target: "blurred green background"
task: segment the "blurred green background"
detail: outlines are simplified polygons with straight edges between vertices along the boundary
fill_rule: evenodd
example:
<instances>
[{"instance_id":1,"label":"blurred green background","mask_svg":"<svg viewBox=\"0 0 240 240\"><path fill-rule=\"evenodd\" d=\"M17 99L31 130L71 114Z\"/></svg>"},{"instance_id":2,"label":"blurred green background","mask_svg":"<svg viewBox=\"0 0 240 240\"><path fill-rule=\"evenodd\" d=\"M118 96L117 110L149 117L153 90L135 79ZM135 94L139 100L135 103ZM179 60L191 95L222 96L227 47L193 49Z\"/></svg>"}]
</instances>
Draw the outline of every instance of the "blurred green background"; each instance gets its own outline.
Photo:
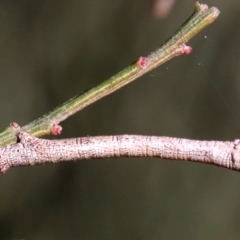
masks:
<instances>
[{"instance_id":1,"label":"blurred green background","mask_svg":"<svg viewBox=\"0 0 240 240\"><path fill-rule=\"evenodd\" d=\"M0 239L105 239L240 239L240 173L208 165L156 159L138 159L120 158L118 159L95 160L13 169L9 170L6 175L0 177ZM124 68L141 56L145 56L159 46L186 20L193 11L195 1L189 0L172 2L169 10L148 0L82 1L24 0L20 1L0 0L0 128L4 128L14 121L24 125L46 113L77 94L96 85ZM196 36L189 44L193 48L193 52L187 56L178 57L113 94L88 107L62 123L63 133L59 138L75 137L91 135L137 134L168 136L205 140L232 140L240 137L240 5L238 0L226 1L208 0L206 4L217 6L221 12L219 19L212 25Z\"/></svg>"}]
</instances>

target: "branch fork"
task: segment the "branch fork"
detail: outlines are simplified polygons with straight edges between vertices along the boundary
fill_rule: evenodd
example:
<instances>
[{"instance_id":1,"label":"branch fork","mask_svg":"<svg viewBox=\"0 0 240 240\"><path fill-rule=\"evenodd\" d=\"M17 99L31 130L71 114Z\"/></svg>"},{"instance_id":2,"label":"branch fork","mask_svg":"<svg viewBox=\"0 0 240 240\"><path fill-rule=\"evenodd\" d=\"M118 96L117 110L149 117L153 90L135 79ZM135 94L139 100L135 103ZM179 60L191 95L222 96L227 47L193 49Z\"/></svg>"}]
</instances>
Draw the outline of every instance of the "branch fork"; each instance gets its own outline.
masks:
<instances>
[{"instance_id":1,"label":"branch fork","mask_svg":"<svg viewBox=\"0 0 240 240\"><path fill-rule=\"evenodd\" d=\"M13 123L7 128L0 133L0 166L0 170L3 174L11 167L41 164L52 162L67 161L80 159L101 158L121 156L144 157L155 157L205 162L227 167L232 169L239 170L240 161L239 144L238 140L233 143L229 142L204 142L164 137L142 136L125 135L121 136L106 136L59 140L49 140L36 138L49 134L57 135L61 134L62 128L59 123L91 104L108 95L171 59L171 58L185 54L190 54L193 49L185 44L201 30L213 22L219 15L219 10L214 7L209 8L206 4L201 4L197 2L195 6L195 11L185 23L180 27L178 31L159 48L145 57L141 57L131 65L102 83L78 96L71 99L51 112L21 128L17 123ZM215 157L216 153L220 157L218 162ZM189 149L183 144L189 144ZM214 149L209 149L210 145ZM222 153L218 149L224 150Z\"/></svg>"}]
</instances>

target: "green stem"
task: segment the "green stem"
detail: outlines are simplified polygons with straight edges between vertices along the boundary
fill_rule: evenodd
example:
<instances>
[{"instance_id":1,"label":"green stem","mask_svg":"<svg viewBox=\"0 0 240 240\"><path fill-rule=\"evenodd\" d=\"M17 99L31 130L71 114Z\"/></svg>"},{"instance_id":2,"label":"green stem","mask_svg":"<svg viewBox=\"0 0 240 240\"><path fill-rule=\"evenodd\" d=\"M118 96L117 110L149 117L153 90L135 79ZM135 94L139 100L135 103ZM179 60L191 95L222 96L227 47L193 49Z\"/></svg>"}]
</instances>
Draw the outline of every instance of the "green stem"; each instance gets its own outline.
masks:
<instances>
[{"instance_id":1,"label":"green stem","mask_svg":"<svg viewBox=\"0 0 240 240\"><path fill-rule=\"evenodd\" d=\"M191 48L185 45L185 43L205 27L214 21L220 13L218 9L214 7L208 8L208 6L204 4L200 4L197 2L195 6L195 11L190 17L171 38L166 41L161 47L146 57L140 57L137 62L131 65L99 85L76 97L70 100L49 113L23 127L23 129L34 136L39 137L51 133L53 126L61 122L70 116L94 102L124 86L132 81L176 56L190 53ZM0 133L0 146L4 146L16 142L16 129L9 127Z\"/></svg>"}]
</instances>

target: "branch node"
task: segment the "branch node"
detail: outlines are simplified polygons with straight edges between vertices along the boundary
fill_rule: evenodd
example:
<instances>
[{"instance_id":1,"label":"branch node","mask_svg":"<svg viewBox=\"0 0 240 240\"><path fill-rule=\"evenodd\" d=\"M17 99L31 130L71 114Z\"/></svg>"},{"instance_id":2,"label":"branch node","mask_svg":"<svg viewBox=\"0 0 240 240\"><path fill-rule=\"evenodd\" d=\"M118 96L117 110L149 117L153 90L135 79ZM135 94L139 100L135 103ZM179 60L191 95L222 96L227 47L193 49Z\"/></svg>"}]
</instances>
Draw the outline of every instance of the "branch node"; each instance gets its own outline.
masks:
<instances>
[{"instance_id":1,"label":"branch node","mask_svg":"<svg viewBox=\"0 0 240 240\"><path fill-rule=\"evenodd\" d=\"M33 143L37 138L36 138L32 135L24 131L20 131L18 135L19 141L21 143L25 146L29 144L29 143Z\"/></svg>"},{"instance_id":2,"label":"branch node","mask_svg":"<svg viewBox=\"0 0 240 240\"><path fill-rule=\"evenodd\" d=\"M233 142L234 146L232 147L235 149L239 149L240 147L240 139L235 139Z\"/></svg>"}]
</instances>

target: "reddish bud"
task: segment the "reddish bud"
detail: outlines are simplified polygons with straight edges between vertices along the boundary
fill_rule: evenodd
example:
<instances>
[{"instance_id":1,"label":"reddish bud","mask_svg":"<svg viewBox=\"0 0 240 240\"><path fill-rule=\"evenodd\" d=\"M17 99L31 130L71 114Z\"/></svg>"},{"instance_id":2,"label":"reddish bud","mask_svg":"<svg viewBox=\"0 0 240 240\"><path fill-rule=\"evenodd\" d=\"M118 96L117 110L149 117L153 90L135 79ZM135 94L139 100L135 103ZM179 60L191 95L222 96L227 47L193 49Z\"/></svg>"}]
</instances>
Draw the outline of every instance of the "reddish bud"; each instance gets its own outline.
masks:
<instances>
[{"instance_id":1,"label":"reddish bud","mask_svg":"<svg viewBox=\"0 0 240 240\"><path fill-rule=\"evenodd\" d=\"M147 63L147 59L144 57L140 57L137 61L136 63L137 65L140 69L144 69L145 68Z\"/></svg>"},{"instance_id":2,"label":"reddish bud","mask_svg":"<svg viewBox=\"0 0 240 240\"><path fill-rule=\"evenodd\" d=\"M3 165L0 169L0 173L3 174L7 173L6 172L9 168L9 166Z\"/></svg>"},{"instance_id":3,"label":"reddish bud","mask_svg":"<svg viewBox=\"0 0 240 240\"><path fill-rule=\"evenodd\" d=\"M51 130L51 134L53 135L57 135L61 134L62 128L60 125L56 124L54 124Z\"/></svg>"},{"instance_id":4,"label":"reddish bud","mask_svg":"<svg viewBox=\"0 0 240 240\"><path fill-rule=\"evenodd\" d=\"M192 51L192 47L184 45L183 46L183 53L187 55L191 53Z\"/></svg>"},{"instance_id":5,"label":"reddish bud","mask_svg":"<svg viewBox=\"0 0 240 240\"><path fill-rule=\"evenodd\" d=\"M15 122L11 122L13 123L10 123L10 125L12 128L17 129L21 127Z\"/></svg>"}]
</instances>

